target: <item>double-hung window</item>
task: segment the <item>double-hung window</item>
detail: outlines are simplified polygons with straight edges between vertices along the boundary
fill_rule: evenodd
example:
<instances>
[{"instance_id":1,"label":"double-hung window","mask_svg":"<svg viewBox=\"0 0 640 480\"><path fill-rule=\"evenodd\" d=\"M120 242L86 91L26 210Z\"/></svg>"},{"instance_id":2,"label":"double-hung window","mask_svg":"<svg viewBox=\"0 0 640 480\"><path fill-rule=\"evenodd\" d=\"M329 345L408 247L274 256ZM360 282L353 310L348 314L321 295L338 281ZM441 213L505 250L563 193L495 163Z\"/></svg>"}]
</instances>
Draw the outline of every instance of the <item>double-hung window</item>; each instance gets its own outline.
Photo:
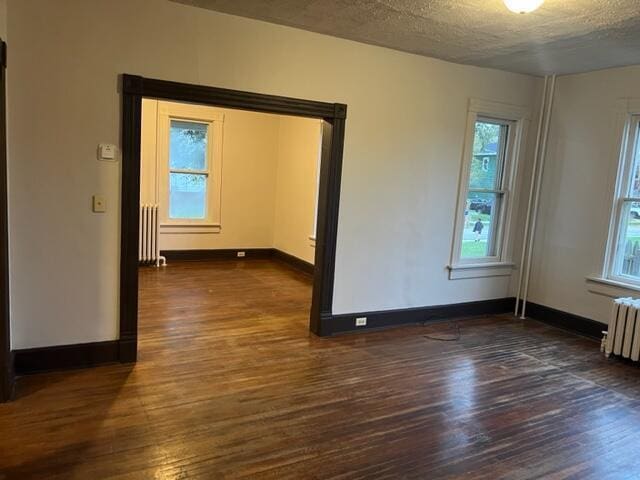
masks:
<instances>
[{"instance_id":1,"label":"double-hung window","mask_svg":"<svg viewBox=\"0 0 640 480\"><path fill-rule=\"evenodd\" d=\"M620 162L610 230L607 260L605 264L605 276L611 280L633 285L640 286L640 114L629 116L625 126L620 158Z\"/></svg>"},{"instance_id":2,"label":"double-hung window","mask_svg":"<svg viewBox=\"0 0 640 480\"><path fill-rule=\"evenodd\" d=\"M220 226L222 132L223 115L219 111L209 107L168 102L158 102L158 161L161 227L165 231L193 231L199 229L206 231L218 230Z\"/></svg>"},{"instance_id":3,"label":"double-hung window","mask_svg":"<svg viewBox=\"0 0 640 480\"><path fill-rule=\"evenodd\" d=\"M514 200L514 190L518 159L524 139L524 125L526 121L526 111L519 107L490 102L471 100L469 110L460 181L454 241L449 268L451 279L511 274L512 267L510 255L509 232Z\"/></svg>"},{"instance_id":4,"label":"double-hung window","mask_svg":"<svg viewBox=\"0 0 640 480\"><path fill-rule=\"evenodd\" d=\"M168 206L170 219L178 219L201 220L206 217L208 204L209 180L211 176L210 164L207 160L209 129L209 125L205 123L175 119L170 119L169 154L168 162L169 174L169 193Z\"/></svg>"}]
</instances>

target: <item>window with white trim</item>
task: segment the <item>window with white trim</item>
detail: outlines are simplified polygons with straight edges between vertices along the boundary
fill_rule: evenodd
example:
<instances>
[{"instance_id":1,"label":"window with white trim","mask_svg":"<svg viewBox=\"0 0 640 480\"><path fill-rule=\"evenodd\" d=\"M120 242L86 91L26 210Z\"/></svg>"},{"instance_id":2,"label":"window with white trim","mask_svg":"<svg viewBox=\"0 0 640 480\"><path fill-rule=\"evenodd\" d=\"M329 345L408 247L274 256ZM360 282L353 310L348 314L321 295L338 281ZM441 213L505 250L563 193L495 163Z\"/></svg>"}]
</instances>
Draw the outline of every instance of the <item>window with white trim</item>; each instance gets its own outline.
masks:
<instances>
[{"instance_id":1,"label":"window with white trim","mask_svg":"<svg viewBox=\"0 0 640 480\"><path fill-rule=\"evenodd\" d=\"M199 122L171 119L170 123L169 150L168 164L169 168L169 189L168 206L170 219L178 219L201 220L206 217L208 200L210 189L209 180L211 176L210 164L207 160L209 129L209 124Z\"/></svg>"},{"instance_id":2,"label":"window with white trim","mask_svg":"<svg viewBox=\"0 0 640 480\"><path fill-rule=\"evenodd\" d=\"M175 232L186 231L193 232L195 228L209 231L220 229L220 222L222 134L223 115L210 107L168 102L158 102L158 125L157 130L158 148L157 157L158 161L161 228L165 231L171 230Z\"/></svg>"},{"instance_id":3,"label":"window with white trim","mask_svg":"<svg viewBox=\"0 0 640 480\"><path fill-rule=\"evenodd\" d=\"M609 238L609 253L605 270L606 277L617 282L640 285L640 115L633 115L628 118L621 148L620 163Z\"/></svg>"},{"instance_id":4,"label":"window with white trim","mask_svg":"<svg viewBox=\"0 0 640 480\"><path fill-rule=\"evenodd\" d=\"M523 108L492 102L471 100L469 110L461 173L455 231L450 266L450 278L467 278L510 274L512 267L508 240L514 200L514 189L519 155L524 139L524 130L527 114Z\"/></svg>"}]
</instances>

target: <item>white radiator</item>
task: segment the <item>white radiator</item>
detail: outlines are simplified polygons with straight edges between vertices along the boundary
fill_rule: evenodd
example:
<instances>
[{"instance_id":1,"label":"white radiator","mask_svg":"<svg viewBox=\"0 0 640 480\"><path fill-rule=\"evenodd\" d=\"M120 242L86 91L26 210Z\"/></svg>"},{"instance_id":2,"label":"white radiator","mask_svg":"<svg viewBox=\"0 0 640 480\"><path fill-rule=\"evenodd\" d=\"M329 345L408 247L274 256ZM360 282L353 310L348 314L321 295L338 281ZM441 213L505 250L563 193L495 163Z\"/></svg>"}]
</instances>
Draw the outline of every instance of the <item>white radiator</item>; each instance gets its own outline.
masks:
<instances>
[{"instance_id":1,"label":"white radiator","mask_svg":"<svg viewBox=\"0 0 640 480\"><path fill-rule=\"evenodd\" d=\"M139 264L150 264L155 263L156 266L166 266L166 258L160 255L159 236L159 228L158 205L140 205L139 228Z\"/></svg>"},{"instance_id":2,"label":"white radiator","mask_svg":"<svg viewBox=\"0 0 640 480\"><path fill-rule=\"evenodd\" d=\"M636 361L640 360L640 300L635 300L631 298L619 298L613 301L611 315L609 320L608 329L604 334L602 342L602 349L607 357L612 354Z\"/></svg>"}]
</instances>

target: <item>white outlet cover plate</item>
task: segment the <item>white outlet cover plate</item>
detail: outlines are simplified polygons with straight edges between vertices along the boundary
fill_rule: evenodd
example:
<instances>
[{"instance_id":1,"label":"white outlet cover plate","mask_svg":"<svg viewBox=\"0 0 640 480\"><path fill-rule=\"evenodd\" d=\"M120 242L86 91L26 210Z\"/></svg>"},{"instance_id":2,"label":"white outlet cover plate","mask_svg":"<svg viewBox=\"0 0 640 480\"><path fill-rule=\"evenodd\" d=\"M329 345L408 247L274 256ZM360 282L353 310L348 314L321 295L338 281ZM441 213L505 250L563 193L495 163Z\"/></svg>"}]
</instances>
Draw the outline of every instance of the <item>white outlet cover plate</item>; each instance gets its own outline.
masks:
<instances>
[{"instance_id":1,"label":"white outlet cover plate","mask_svg":"<svg viewBox=\"0 0 640 480\"><path fill-rule=\"evenodd\" d=\"M116 156L117 146L113 144L101 143L98 149L98 156L99 160L108 161L116 161Z\"/></svg>"}]
</instances>

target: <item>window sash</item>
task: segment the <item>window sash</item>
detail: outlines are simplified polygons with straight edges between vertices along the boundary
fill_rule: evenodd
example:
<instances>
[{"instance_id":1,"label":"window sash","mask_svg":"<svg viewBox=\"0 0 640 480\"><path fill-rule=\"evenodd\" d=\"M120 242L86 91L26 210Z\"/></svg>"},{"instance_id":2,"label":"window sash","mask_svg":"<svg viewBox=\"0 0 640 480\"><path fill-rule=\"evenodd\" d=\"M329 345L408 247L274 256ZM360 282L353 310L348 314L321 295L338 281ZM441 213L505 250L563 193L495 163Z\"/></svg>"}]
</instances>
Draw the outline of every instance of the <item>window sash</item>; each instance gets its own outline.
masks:
<instances>
[{"instance_id":1,"label":"window sash","mask_svg":"<svg viewBox=\"0 0 640 480\"><path fill-rule=\"evenodd\" d=\"M511 170L515 161L512 157L515 140L515 122L482 115L475 115L471 132L468 138L468 158L464 159L466 166L465 171L464 188L461 199L465 204L463 211L463 218L459 220L461 227L459 229L457 243L456 263L484 263L500 261L503 259L503 249L505 224L509 207L508 188ZM495 206L491 216L490 235L487 239L486 255L475 257L463 256L464 240L466 219L464 214L470 193L491 194L495 195ZM486 123L501 126L496 158L497 162L496 169L496 178L494 182L495 188L471 188L471 171L474 154L473 150L477 123Z\"/></svg>"},{"instance_id":2,"label":"window sash","mask_svg":"<svg viewBox=\"0 0 640 480\"><path fill-rule=\"evenodd\" d=\"M176 173L178 175L185 175L182 173L174 172L170 172L169 176L170 186L169 184L168 207L168 219L178 221L182 220L191 221L201 221L207 218L209 214L210 190L209 179L207 174L194 173L190 172L186 174L195 177L203 177L204 193L203 203L190 204L189 206L190 210L194 205L198 211L202 208L203 216L192 216L172 215L172 212L177 211L181 208L185 208L186 204L173 203L175 199L172 195L183 195L188 193L195 194L200 193L192 191L178 188L174 190L171 185L172 173Z\"/></svg>"},{"instance_id":3,"label":"window sash","mask_svg":"<svg viewBox=\"0 0 640 480\"><path fill-rule=\"evenodd\" d=\"M629 275L624 273L625 264L629 267L630 261L635 262L627 253L628 248L627 231L628 223L631 212L632 203L640 203L640 197L633 196L633 182L634 174L640 163L640 153L638 149L640 138L640 115L632 115L627 124L622 142L620 167L619 172L619 185L616 196L614 212L615 221L612 225L614 230L610 235L611 253L604 273L607 278L627 284L640 285L640 276Z\"/></svg>"},{"instance_id":4,"label":"window sash","mask_svg":"<svg viewBox=\"0 0 640 480\"><path fill-rule=\"evenodd\" d=\"M207 127L207 138L204 162L205 167L204 169L180 168L171 167L171 162L170 153L167 159L169 173L197 174L209 176L211 167L209 159L210 155L210 151L212 148L210 136L211 125L210 122L201 121L192 119L188 119L177 116L169 116L168 120L169 122L169 133L171 130L171 126L173 121L203 125Z\"/></svg>"},{"instance_id":5,"label":"window sash","mask_svg":"<svg viewBox=\"0 0 640 480\"><path fill-rule=\"evenodd\" d=\"M167 159L168 165L168 176L167 180L169 183L168 188L169 196L168 194L167 217L170 221L177 222L203 222L209 217L209 213L212 194L209 183L210 167L211 169L210 163L208 160L210 153L211 146L209 141L207 141L207 148L205 154L205 163L206 169L172 168L170 158ZM171 215L172 210L171 179L171 173L180 174L184 174L201 176L205 176L205 193L204 216L203 218L197 217L175 217ZM179 119L170 116L169 120L171 126L171 121ZM203 123L201 122L197 122L189 121L192 123Z\"/></svg>"},{"instance_id":6,"label":"window sash","mask_svg":"<svg viewBox=\"0 0 640 480\"><path fill-rule=\"evenodd\" d=\"M475 139L475 127L477 123L482 123L500 126L500 131L498 141L498 148L496 154L497 163L496 168L496 177L494 185L498 190L502 190L504 188L505 176L506 158L508 147L508 142L510 131L511 122L494 118L478 115L474 127L474 141ZM469 177L467 180L467 185L470 190L470 170L469 172Z\"/></svg>"},{"instance_id":7,"label":"window sash","mask_svg":"<svg viewBox=\"0 0 640 480\"><path fill-rule=\"evenodd\" d=\"M507 207L506 198L506 192L502 191L490 191L488 192L495 195L495 199L490 220L489 231L490 233L487 239L486 255L479 256L475 257L471 256L463 256L462 252L464 241L464 228L461 233L460 248L459 256L462 263L469 262L487 261L488 258L491 261L501 258L501 248L502 246L500 241L502 233L504 218L504 213ZM482 190L483 194L488 191ZM473 193L470 189L468 193ZM463 220L466 224L466 219Z\"/></svg>"},{"instance_id":8,"label":"window sash","mask_svg":"<svg viewBox=\"0 0 640 480\"><path fill-rule=\"evenodd\" d=\"M616 253L612 270L611 277L627 283L640 284L640 268L635 268L640 266L640 250L636 256L627 250L630 244L632 250L635 246L627 238L627 223L631 214L632 204L640 202L640 198L628 197L619 200L618 213L618 229L616 243ZM639 271L639 275L635 275L624 273L625 263L630 269ZM640 247L640 241L636 241L637 246Z\"/></svg>"},{"instance_id":9,"label":"window sash","mask_svg":"<svg viewBox=\"0 0 640 480\"><path fill-rule=\"evenodd\" d=\"M192 169L195 171L207 171L211 168L209 159L210 149L213 147L210 145L212 132L211 123L203 120L184 118L180 116L173 115L169 115L168 118L169 129L168 127L169 139L168 158L167 156L168 167L170 171L176 170L183 170L171 166L171 130L174 122L180 122L186 124L200 125L205 127L206 135L205 139L206 143L206 148L204 156L204 169Z\"/></svg>"},{"instance_id":10,"label":"window sash","mask_svg":"<svg viewBox=\"0 0 640 480\"><path fill-rule=\"evenodd\" d=\"M626 197L631 198L633 197L633 181L634 173L640 163L640 154L637 154L638 148L638 143L640 140L640 116L632 117L632 121L630 128L627 148L624 154L628 157L625 160L624 184L624 188L623 192Z\"/></svg>"}]
</instances>

